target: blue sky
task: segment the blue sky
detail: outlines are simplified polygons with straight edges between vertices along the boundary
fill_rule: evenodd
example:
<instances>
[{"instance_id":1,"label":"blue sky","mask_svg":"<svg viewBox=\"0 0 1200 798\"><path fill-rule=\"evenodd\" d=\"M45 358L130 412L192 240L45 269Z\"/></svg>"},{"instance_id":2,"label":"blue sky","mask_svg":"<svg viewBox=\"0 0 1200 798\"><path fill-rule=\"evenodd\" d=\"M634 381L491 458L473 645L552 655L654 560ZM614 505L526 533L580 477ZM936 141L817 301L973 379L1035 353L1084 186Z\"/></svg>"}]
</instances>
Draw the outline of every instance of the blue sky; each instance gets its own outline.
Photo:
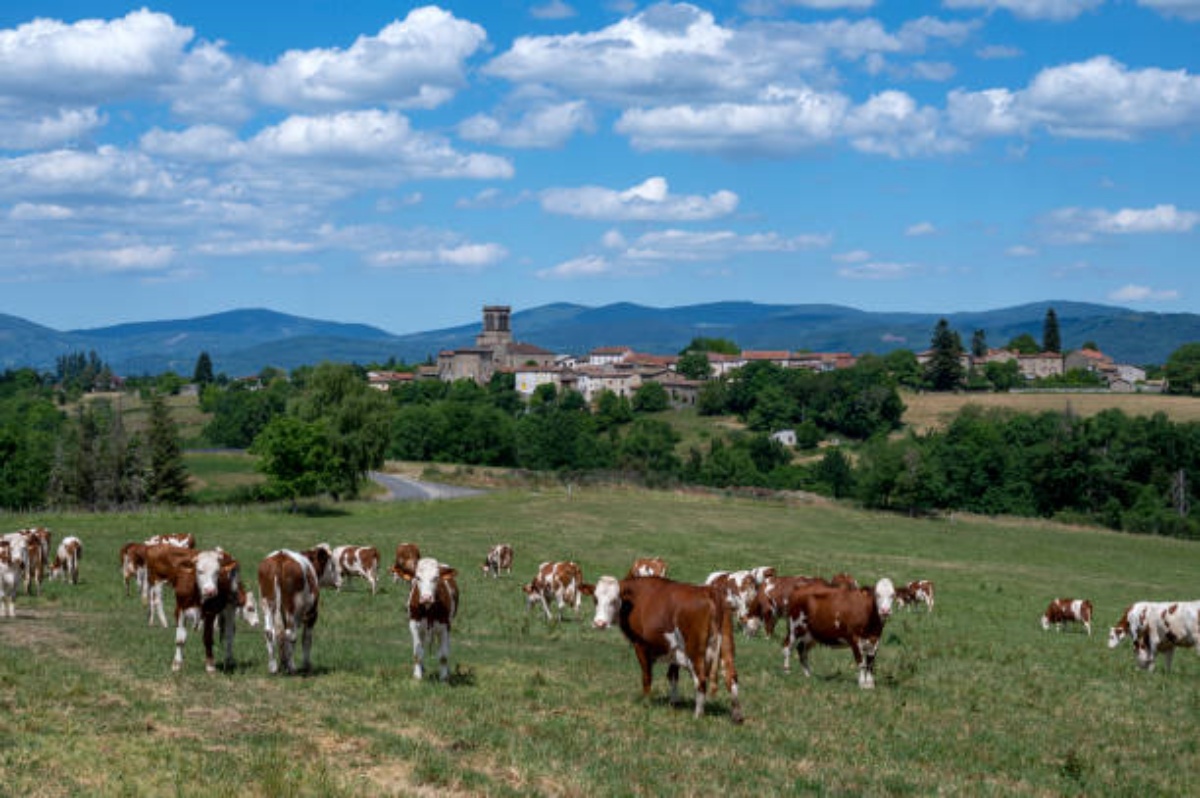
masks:
<instances>
[{"instance_id":1,"label":"blue sky","mask_svg":"<svg viewBox=\"0 0 1200 798\"><path fill-rule=\"evenodd\" d=\"M497 0L422 6L400 2L170 0L145 6L103 0L0 3L0 311L63 330L193 316L250 306L410 333L477 321L485 303L527 308L562 301L594 306L625 301L660 307L730 300L950 313L1046 300L1090 301L1161 312L1200 312L1200 0L749 0L690 4Z\"/></svg>"}]
</instances>

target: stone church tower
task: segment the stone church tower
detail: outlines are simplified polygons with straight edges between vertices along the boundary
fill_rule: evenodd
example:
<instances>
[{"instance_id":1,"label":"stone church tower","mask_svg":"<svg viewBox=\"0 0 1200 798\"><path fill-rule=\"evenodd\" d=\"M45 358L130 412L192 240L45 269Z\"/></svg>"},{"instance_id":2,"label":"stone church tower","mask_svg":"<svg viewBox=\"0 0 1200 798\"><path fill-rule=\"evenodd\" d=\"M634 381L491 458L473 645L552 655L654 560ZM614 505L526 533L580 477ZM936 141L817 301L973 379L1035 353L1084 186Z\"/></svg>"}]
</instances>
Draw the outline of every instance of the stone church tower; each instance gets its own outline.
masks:
<instances>
[{"instance_id":1,"label":"stone church tower","mask_svg":"<svg viewBox=\"0 0 1200 798\"><path fill-rule=\"evenodd\" d=\"M510 323L511 313L511 306L492 305L483 307L483 330L476 338L476 346L480 348L489 348L499 353L504 351L513 340Z\"/></svg>"}]
</instances>

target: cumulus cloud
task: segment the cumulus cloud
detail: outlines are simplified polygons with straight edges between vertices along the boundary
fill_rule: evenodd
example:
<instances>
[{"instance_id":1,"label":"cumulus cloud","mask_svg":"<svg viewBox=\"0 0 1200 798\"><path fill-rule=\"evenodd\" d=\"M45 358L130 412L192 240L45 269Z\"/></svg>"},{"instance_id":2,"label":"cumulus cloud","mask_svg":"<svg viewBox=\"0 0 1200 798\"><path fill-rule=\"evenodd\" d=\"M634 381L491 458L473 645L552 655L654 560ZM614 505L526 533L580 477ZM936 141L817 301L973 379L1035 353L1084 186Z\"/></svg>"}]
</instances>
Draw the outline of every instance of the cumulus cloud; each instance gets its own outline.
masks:
<instances>
[{"instance_id":1,"label":"cumulus cloud","mask_svg":"<svg viewBox=\"0 0 1200 798\"><path fill-rule=\"evenodd\" d=\"M541 193L542 208L549 213L596 220L687 221L707 220L725 216L735 211L739 202L737 194L726 190L718 191L706 197L698 195L671 195L666 178L652 177L637 186L621 191L595 186L547 189Z\"/></svg>"},{"instance_id":2,"label":"cumulus cloud","mask_svg":"<svg viewBox=\"0 0 1200 798\"><path fill-rule=\"evenodd\" d=\"M830 234L810 234L788 237L773 232L763 233L741 234L726 230L718 231L691 231L671 229L646 233L624 249L623 257L633 260L681 261L722 259L733 255L755 253L787 253L829 247L834 237Z\"/></svg>"},{"instance_id":3,"label":"cumulus cloud","mask_svg":"<svg viewBox=\"0 0 1200 798\"><path fill-rule=\"evenodd\" d=\"M501 261L509 255L507 249L498 243L475 244L466 243L453 246L442 246L433 248L392 250L372 253L368 258L368 263L379 268L423 269L447 267L456 270L469 271L480 271Z\"/></svg>"},{"instance_id":4,"label":"cumulus cloud","mask_svg":"<svg viewBox=\"0 0 1200 798\"><path fill-rule=\"evenodd\" d=\"M1171 204L1161 204L1151 208L1139 209L1124 209L1112 211L1071 207L1054 210L1040 221L1047 232L1048 239L1054 243L1087 243L1102 235L1178 234L1191 232L1200 222L1200 212L1181 210Z\"/></svg>"},{"instance_id":5,"label":"cumulus cloud","mask_svg":"<svg viewBox=\"0 0 1200 798\"><path fill-rule=\"evenodd\" d=\"M526 112L514 121L485 114L475 115L460 123L458 131L460 137L469 141L486 142L514 148L559 148L578 132L592 133L595 129L595 122L590 109L585 101L574 101L563 103L542 105Z\"/></svg>"},{"instance_id":6,"label":"cumulus cloud","mask_svg":"<svg viewBox=\"0 0 1200 798\"><path fill-rule=\"evenodd\" d=\"M614 272L613 264L603 256L593 255L589 255L565 261L550 268L537 271L536 275L543 279L569 279L599 277L610 275Z\"/></svg>"},{"instance_id":7,"label":"cumulus cloud","mask_svg":"<svg viewBox=\"0 0 1200 798\"><path fill-rule=\"evenodd\" d=\"M1154 289L1147 286L1128 284L1109 293L1108 298L1113 301L1122 302L1148 302L1173 301L1181 297L1176 289Z\"/></svg>"},{"instance_id":8,"label":"cumulus cloud","mask_svg":"<svg viewBox=\"0 0 1200 798\"><path fill-rule=\"evenodd\" d=\"M1022 19L1041 19L1057 21L1073 20L1083 13L1101 5L1105 0L943 0L943 6L952 9L980 9L990 11L1005 10Z\"/></svg>"},{"instance_id":9,"label":"cumulus cloud","mask_svg":"<svg viewBox=\"0 0 1200 798\"><path fill-rule=\"evenodd\" d=\"M147 157L105 145L92 152L62 149L35 153L0 161L0 197L13 197L27 202L33 197L77 197L84 196L134 199L158 197L172 194L179 184L176 178L168 171Z\"/></svg>"},{"instance_id":10,"label":"cumulus cloud","mask_svg":"<svg viewBox=\"0 0 1200 798\"><path fill-rule=\"evenodd\" d=\"M60 256L61 261L81 270L103 273L120 273L155 272L164 270L175 258L175 248L169 245L131 244L123 246L75 250L67 252Z\"/></svg>"},{"instance_id":11,"label":"cumulus cloud","mask_svg":"<svg viewBox=\"0 0 1200 798\"><path fill-rule=\"evenodd\" d=\"M21 115L14 109L9 113L0 108L0 149L21 150L43 149L65 145L86 137L104 124L106 118L95 108L62 108L44 115Z\"/></svg>"},{"instance_id":12,"label":"cumulus cloud","mask_svg":"<svg viewBox=\"0 0 1200 798\"><path fill-rule=\"evenodd\" d=\"M379 102L404 107L433 108L447 101L465 82L465 61L486 43L486 32L479 26L432 5L413 9L404 20L393 21L374 36L360 36L350 47L287 51L273 64L253 71L249 78L261 100L271 105L296 109L317 109Z\"/></svg>"},{"instance_id":13,"label":"cumulus cloud","mask_svg":"<svg viewBox=\"0 0 1200 798\"><path fill-rule=\"evenodd\" d=\"M835 262L852 264L859 263L863 263L871 259L871 252L859 249L835 254L831 257Z\"/></svg>"}]
</instances>

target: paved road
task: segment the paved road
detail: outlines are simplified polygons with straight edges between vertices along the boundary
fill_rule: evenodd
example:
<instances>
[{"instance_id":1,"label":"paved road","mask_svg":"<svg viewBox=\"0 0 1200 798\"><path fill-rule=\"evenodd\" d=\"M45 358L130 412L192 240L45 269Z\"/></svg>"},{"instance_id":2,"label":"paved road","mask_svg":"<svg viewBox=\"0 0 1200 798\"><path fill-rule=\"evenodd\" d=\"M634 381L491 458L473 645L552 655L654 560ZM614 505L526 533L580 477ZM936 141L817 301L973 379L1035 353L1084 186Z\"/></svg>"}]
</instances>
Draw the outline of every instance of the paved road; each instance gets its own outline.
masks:
<instances>
[{"instance_id":1,"label":"paved road","mask_svg":"<svg viewBox=\"0 0 1200 798\"><path fill-rule=\"evenodd\" d=\"M388 490L389 500L398 501L448 499L466 497L482 494L482 490L422 481L396 475L373 471L369 473L371 479Z\"/></svg>"}]
</instances>

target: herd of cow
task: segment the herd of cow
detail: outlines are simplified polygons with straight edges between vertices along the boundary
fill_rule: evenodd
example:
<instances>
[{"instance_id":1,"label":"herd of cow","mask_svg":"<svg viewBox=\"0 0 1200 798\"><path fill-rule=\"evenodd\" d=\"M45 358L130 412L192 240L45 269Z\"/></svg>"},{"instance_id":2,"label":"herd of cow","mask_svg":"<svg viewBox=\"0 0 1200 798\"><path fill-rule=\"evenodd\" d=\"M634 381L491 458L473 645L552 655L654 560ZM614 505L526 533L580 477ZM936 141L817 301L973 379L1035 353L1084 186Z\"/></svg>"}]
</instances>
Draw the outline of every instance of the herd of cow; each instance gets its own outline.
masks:
<instances>
[{"instance_id":1,"label":"herd of cow","mask_svg":"<svg viewBox=\"0 0 1200 798\"><path fill-rule=\"evenodd\" d=\"M703 715L707 695L716 689L719 670L723 669L734 723L742 722L735 659L734 626L753 636L761 629L771 637L779 621L786 624L782 667L788 672L793 649L806 675L811 674L807 655L817 645L850 648L857 666L859 687L874 687L874 662L885 623L896 607L919 604L934 610L934 583L924 579L897 586L886 577L865 589L846 573L829 578L778 575L773 567L714 572L700 585L669 580L662 558L638 558L623 579L605 575L588 584L579 565L569 561L542 562L531 582L522 585L527 608L540 607L549 621L569 607L578 618L584 595L595 600L594 628L619 627L633 647L641 669L643 694L650 694L653 663L665 659L672 704L677 700L680 669L690 672L695 690L695 715ZM258 601L243 585L238 562L221 548L198 550L192 534L163 534L122 546L119 557L127 596L134 584L147 608L147 623L168 626L161 597L167 584L175 595L175 650L172 669L181 670L188 631L202 627L207 671L216 671L213 647L219 633L226 667L232 667L236 617L256 628L261 620L267 648L269 672L296 673L295 644L301 642L303 671L311 670L311 648L322 586L339 590L349 577L361 577L376 593L380 558L375 547L320 544L304 551L276 550L262 559L257 568ZM400 543L391 570L393 580L410 583L407 611L413 646L413 676L424 678L426 652L436 643L439 679L449 679L450 631L459 604L457 570L421 553L417 544ZM74 536L65 537L50 560L51 533L41 526L0 536L0 617L15 615L14 599L21 590L32 596L47 575L78 584L82 542ZM1139 667L1152 670L1158 653L1162 653L1168 670L1175 647L1194 647L1200 654L1200 602L1140 602L1130 605L1109 632L1110 649L1131 638ZM1041 620L1044 629L1079 622L1091 635L1092 603L1084 598L1052 600ZM482 573L495 578L513 573L513 547L501 543L488 550Z\"/></svg>"}]
</instances>

